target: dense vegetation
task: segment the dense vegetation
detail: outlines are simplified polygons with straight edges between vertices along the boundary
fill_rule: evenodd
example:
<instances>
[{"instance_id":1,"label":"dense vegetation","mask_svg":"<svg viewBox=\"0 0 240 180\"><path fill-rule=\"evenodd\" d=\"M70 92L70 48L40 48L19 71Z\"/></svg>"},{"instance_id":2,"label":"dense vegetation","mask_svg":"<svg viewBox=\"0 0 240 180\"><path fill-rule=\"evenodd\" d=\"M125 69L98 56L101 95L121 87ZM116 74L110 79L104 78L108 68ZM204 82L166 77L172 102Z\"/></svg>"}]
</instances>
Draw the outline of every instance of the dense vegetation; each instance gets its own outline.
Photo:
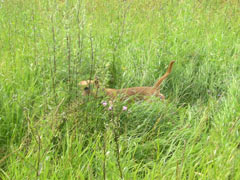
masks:
<instances>
[{"instance_id":1,"label":"dense vegetation","mask_svg":"<svg viewBox=\"0 0 240 180\"><path fill-rule=\"evenodd\" d=\"M240 4L238 0L203 0L199 1L183 0L91 0L87 1L81 0L2 0L0 4L0 148L0 179L151 179L240 179L240 68ZM151 86L165 71L171 60L176 60L172 73L162 86L161 92L166 96L167 101L139 102L128 104L118 103L111 112L101 104L103 99L90 97L82 98L78 81L98 77L104 86L118 88L137 86ZM123 105L128 107L127 111L122 110Z\"/></svg>"}]
</instances>

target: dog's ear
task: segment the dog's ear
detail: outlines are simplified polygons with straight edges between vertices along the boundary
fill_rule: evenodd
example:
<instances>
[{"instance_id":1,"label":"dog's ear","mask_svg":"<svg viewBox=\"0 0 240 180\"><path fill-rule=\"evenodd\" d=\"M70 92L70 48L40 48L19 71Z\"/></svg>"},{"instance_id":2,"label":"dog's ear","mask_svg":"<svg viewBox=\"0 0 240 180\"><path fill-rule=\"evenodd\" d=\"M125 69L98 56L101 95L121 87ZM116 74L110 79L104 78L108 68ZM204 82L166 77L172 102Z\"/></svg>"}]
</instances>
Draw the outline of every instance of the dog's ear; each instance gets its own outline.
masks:
<instances>
[{"instance_id":1,"label":"dog's ear","mask_svg":"<svg viewBox=\"0 0 240 180\"><path fill-rule=\"evenodd\" d=\"M99 80L96 78L94 81L95 86L98 88L99 88Z\"/></svg>"}]
</instances>

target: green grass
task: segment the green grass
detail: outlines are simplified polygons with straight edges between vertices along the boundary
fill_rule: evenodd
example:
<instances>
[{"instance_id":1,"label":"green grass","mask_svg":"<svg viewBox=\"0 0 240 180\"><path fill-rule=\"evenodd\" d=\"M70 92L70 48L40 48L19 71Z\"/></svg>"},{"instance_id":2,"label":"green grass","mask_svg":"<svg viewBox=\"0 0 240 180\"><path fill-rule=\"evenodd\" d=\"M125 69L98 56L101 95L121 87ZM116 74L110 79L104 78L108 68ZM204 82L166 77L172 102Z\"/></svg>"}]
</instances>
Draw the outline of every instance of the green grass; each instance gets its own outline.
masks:
<instances>
[{"instance_id":1,"label":"green grass","mask_svg":"<svg viewBox=\"0 0 240 180\"><path fill-rule=\"evenodd\" d=\"M101 0L90 1L70 0L62 1L38 0L32 1L28 0L0 1L0 150L0 179L153 179L240 179L240 140L239 136L240 126L240 59L240 33L239 29L240 19L239 1L204 0L200 1L154 0L113 1ZM98 77L104 86L118 88L137 86L151 86L165 71L171 60L176 60L172 73L163 84L161 91L166 97L166 102L157 101L128 104L128 112L122 111L122 103L116 104L113 111L109 111L101 105L103 99L83 98L77 83L81 80Z\"/></svg>"}]
</instances>

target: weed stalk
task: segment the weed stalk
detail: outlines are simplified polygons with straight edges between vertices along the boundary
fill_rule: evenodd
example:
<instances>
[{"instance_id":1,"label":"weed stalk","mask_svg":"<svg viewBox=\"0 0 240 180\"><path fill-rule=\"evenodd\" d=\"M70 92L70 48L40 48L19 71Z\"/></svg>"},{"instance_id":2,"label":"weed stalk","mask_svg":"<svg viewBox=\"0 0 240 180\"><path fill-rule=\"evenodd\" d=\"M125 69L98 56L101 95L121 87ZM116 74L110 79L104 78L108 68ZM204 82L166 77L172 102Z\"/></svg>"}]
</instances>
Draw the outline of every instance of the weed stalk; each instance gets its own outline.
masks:
<instances>
[{"instance_id":1,"label":"weed stalk","mask_svg":"<svg viewBox=\"0 0 240 180\"><path fill-rule=\"evenodd\" d=\"M53 16L52 14L51 18L52 28L52 32L53 48L52 46L53 50L53 68L51 70L52 74L51 72L52 78L52 84L54 96L55 104L57 104L57 100L56 87L56 82L55 84L56 78L56 68L57 70L56 66L57 68L56 61L56 45L55 30Z\"/></svg>"}]
</instances>

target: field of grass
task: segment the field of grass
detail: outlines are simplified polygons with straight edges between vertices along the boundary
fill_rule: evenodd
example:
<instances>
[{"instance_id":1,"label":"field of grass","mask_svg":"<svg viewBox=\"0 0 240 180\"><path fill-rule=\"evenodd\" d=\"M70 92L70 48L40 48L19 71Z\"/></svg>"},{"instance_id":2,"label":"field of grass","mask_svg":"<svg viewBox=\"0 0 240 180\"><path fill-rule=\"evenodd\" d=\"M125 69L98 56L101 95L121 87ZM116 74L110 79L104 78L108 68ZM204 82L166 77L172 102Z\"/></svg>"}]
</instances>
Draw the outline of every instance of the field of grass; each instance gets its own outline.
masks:
<instances>
[{"instance_id":1,"label":"field of grass","mask_svg":"<svg viewBox=\"0 0 240 180\"><path fill-rule=\"evenodd\" d=\"M96 0L3 0L0 3L0 179L22 180L27 179L149 179L236 179L240 179L240 7L240 2L235 0ZM105 99L81 96L81 89L78 85L79 81L96 77L96 75L104 86L116 88L139 86L151 86L165 71L171 60L176 60L172 73L161 87L161 91L166 97L166 101L142 102L127 104L120 102L110 111L100 103ZM123 105L128 107L127 111L122 110Z\"/></svg>"}]
</instances>

